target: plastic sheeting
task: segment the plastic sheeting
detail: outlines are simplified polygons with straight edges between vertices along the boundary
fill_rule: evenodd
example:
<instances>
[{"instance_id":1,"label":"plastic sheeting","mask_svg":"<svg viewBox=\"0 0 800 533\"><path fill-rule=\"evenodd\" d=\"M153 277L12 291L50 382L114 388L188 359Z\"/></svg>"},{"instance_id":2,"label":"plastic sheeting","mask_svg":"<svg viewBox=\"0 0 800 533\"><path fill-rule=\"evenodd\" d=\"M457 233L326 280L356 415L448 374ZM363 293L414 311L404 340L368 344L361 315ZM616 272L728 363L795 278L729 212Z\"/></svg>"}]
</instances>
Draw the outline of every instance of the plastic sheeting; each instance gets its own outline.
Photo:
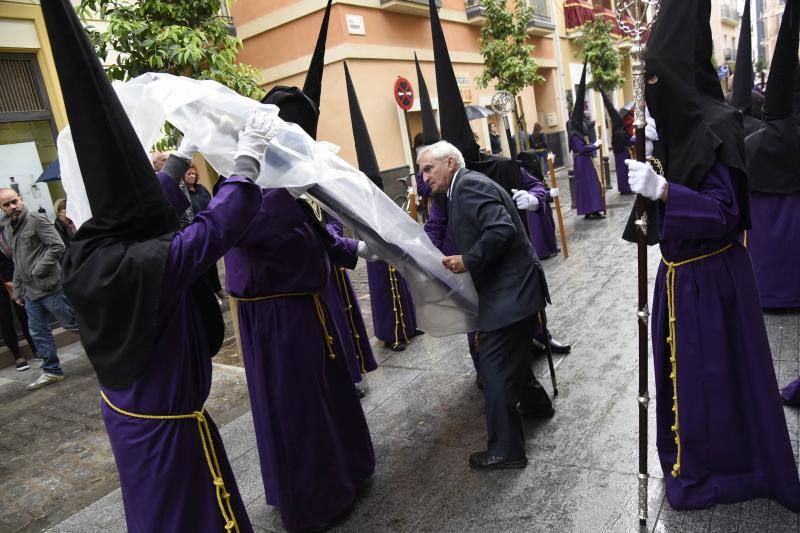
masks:
<instances>
[{"instance_id":1,"label":"plastic sheeting","mask_svg":"<svg viewBox=\"0 0 800 533\"><path fill-rule=\"evenodd\" d=\"M261 172L256 182L264 188L286 188L294 195L308 194L330 213L347 225L379 255L403 273L411 289L420 326L435 337L477 330L477 295L470 276L452 274L441 265L442 255L433 245L421 226L413 220L362 173L337 156L329 144L314 141L298 126L278 119L280 126L261 163ZM116 82L114 86L145 150L153 146L167 121L180 130L220 175L232 175L239 133L243 128L252 109L259 105L278 114L278 108L244 97L213 81L201 81L164 74L145 74L125 83ZM76 157L70 130L66 128L58 137L58 148L63 184L69 198L69 215L78 227L92 216Z\"/></svg>"}]
</instances>

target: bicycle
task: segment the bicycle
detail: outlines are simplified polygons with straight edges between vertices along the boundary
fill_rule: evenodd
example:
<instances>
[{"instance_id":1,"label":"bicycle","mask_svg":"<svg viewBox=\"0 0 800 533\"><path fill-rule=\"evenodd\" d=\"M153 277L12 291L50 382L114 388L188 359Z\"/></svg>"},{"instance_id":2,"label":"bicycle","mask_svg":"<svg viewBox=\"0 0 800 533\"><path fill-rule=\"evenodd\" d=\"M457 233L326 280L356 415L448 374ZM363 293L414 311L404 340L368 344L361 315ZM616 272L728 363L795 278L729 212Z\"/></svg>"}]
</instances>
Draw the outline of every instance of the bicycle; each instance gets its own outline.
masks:
<instances>
[{"instance_id":1,"label":"bicycle","mask_svg":"<svg viewBox=\"0 0 800 533\"><path fill-rule=\"evenodd\" d=\"M397 179L397 181L403 184L405 190L405 194L396 195L392 200L403 209L410 216L417 221L417 214L418 198L414 190L413 186L410 185L410 179L415 176L413 173L408 176Z\"/></svg>"}]
</instances>

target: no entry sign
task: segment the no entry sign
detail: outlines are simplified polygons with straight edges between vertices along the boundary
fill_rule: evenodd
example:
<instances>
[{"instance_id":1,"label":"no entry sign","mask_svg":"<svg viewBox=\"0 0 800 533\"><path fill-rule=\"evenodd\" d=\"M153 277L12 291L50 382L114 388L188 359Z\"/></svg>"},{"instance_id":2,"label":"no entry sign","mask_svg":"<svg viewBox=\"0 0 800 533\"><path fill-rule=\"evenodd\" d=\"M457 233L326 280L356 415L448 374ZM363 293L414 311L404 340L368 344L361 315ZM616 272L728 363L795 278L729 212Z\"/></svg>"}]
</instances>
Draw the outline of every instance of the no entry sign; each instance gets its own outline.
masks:
<instances>
[{"instance_id":1,"label":"no entry sign","mask_svg":"<svg viewBox=\"0 0 800 533\"><path fill-rule=\"evenodd\" d=\"M410 110L412 108L414 101L414 91L409 81L403 77L398 77L394 86L394 96L396 101L400 108L406 111Z\"/></svg>"}]
</instances>

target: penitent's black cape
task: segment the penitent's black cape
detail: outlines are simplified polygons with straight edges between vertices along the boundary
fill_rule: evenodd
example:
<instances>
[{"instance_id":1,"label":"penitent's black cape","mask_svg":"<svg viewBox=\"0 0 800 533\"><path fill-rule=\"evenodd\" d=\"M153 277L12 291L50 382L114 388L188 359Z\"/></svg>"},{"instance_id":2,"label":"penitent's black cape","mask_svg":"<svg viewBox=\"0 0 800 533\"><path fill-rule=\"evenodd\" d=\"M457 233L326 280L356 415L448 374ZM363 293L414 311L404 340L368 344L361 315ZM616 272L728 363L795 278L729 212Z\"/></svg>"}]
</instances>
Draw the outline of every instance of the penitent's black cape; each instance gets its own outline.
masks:
<instances>
[{"instance_id":1,"label":"penitent's black cape","mask_svg":"<svg viewBox=\"0 0 800 533\"><path fill-rule=\"evenodd\" d=\"M728 166L741 192L747 190L743 126L740 113L726 103L716 71L711 63L713 47L709 22L711 9L710 0L662 0L660 11L649 40L646 63L646 75L648 79L656 77L657 83L646 85L645 94L648 108L656 123L660 139L659 150L667 181L696 189L716 161ZM649 223L648 244L658 243L656 210L656 203L652 202L648 215ZM741 230L750 227L749 202L744 194L739 200L742 215L740 220ZM636 242L635 213L631 213L623 238L632 242Z\"/></svg>"},{"instance_id":2,"label":"penitent's black cape","mask_svg":"<svg viewBox=\"0 0 800 533\"><path fill-rule=\"evenodd\" d=\"M152 355L157 332L160 294L171 239L178 226L177 217L168 203L138 138L70 2L66 0L49 0L41 4L83 180L93 216L81 226L72 241L63 266L64 289L75 309L83 345L102 385L114 389L124 388L133 383L147 366Z\"/></svg>"},{"instance_id":3,"label":"penitent's black cape","mask_svg":"<svg viewBox=\"0 0 800 533\"><path fill-rule=\"evenodd\" d=\"M787 0L772 60L763 107L763 121L761 129L749 136L746 141L748 170L750 181L750 191L771 194L792 194L800 192L800 136L798 136L798 118L794 111L795 99L795 80L798 73L798 47L800 43L800 11L796 0Z\"/></svg>"}]
</instances>

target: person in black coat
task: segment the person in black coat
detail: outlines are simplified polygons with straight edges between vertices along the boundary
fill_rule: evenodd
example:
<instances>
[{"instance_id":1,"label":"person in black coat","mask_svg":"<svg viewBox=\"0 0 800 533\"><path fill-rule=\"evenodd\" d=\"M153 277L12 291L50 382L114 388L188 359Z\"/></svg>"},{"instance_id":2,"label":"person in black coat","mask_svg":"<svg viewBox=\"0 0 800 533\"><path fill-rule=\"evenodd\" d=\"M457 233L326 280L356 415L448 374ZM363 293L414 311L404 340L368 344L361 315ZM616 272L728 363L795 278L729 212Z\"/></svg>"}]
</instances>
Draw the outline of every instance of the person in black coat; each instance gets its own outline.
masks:
<instances>
[{"instance_id":1,"label":"person in black coat","mask_svg":"<svg viewBox=\"0 0 800 533\"><path fill-rule=\"evenodd\" d=\"M521 415L543 418L552 416L554 412L550 399L531 371L528 361L531 333L536 315L550 301L544 273L525 230L514 200L499 184L482 174L466 169L463 156L456 147L444 140L421 150L418 159L424 178L434 193L446 193L449 210L448 229L460 254L443 258L442 264L454 273L469 273L474 283L479 297L478 324L481 333L480 362L484 385L488 434L488 450L471 454L470 467L479 470L523 468L527 463Z\"/></svg>"},{"instance_id":2,"label":"person in black coat","mask_svg":"<svg viewBox=\"0 0 800 533\"><path fill-rule=\"evenodd\" d=\"M56 213L57 215L54 224L55 228L65 245L65 249L69 249L72 238L76 232L76 228L72 220L68 218L66 213L67 203L67 199L63 198L56 201L55 206Z\"/></svg>"},{"instance_id":3,"label":"person in black coat","mask_svg":"<svg viewBox=\"0 0 800 533\"><path fill-rule=\"evenodd\" d=\"M12 297L14 266L12 250L3 228L0 232L0 280L4 285L0 292L0 330L5 344L9 349L14 357L17 371L24 371L30 368L20 349L14 319L14 313L19 320L23 334L28 343L32 353L36 357L36 349L28 328L27 314L24 307L17 304Z\"/></svg>"}]
</instances>

